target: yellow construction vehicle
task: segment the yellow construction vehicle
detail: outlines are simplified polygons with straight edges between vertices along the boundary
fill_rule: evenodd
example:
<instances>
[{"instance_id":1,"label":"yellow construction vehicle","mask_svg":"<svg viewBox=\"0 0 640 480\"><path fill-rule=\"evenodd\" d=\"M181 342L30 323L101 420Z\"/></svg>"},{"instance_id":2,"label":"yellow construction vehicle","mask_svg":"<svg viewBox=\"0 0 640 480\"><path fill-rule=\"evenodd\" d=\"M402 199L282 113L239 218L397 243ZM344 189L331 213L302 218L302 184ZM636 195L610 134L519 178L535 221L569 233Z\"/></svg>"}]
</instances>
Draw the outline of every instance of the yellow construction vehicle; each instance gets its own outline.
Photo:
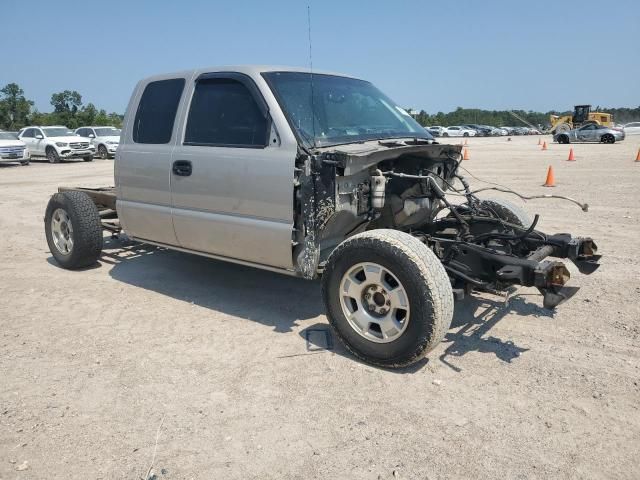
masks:
<instances>
[{"instance_id":1,"label":"yellow construction vehicle","mask_svg":"<svg viewBox=\"0 0 640 480\"><path fill-rule=\"evenodd\" d=\"M591 105L576 105L574 109L573 115L565 115L561 116L555 115L550 115L550 120L551 126L550 133L554 134L568 131L586 124L591 123L612 127L614 126L613 115L608 113L598 112L591 112Z\"/></svg>"}]
</instances>

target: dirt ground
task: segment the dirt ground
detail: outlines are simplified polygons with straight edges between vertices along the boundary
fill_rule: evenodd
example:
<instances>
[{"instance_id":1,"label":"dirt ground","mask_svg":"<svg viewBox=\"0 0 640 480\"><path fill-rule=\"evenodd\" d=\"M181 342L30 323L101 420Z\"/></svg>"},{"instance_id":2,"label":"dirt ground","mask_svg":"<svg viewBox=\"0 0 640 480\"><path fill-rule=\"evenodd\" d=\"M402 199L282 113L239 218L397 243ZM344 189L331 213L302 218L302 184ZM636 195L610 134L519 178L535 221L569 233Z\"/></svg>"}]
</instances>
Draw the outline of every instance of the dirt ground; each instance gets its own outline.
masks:
<instances>
[{"instance_id":1,"label":"dirt ground","mask_svg":"<svg viewBox=\"0 0 640 480\"><path fill-rule=\"evenodd\" d=\"M56 267L46 246L42 220L46 202L58 185L98 186L112 184L113 161L0 166L0 479L306 479L583 478L640 479L640 260L640 163L633 162L640 143L638 135L616 145L573 145L577 162L566 162L569 146L552 144L542 152L535 137L469 139L470 160L462 165L477 177L507 185L526 194L556 193L575 197L591 204L588 214L567 202L544 200L526 202L527 211L541 213L540 230L594 236L603 255L602 267L591 276L581 276L571 264L572 285L582 287L576 296L553 312L541 309L542 299L533 289L521 289L509 299L479 294L457 304L453 324L444 342L424 361L409 369L389 372L357 362L331 335L323 312L318 283L116 240L107 242L99 267L73 272ZM557 188L541 188L548 164L554 166ZM469 177L475 187L484 185Z\"/></svg>"}]
</instances>

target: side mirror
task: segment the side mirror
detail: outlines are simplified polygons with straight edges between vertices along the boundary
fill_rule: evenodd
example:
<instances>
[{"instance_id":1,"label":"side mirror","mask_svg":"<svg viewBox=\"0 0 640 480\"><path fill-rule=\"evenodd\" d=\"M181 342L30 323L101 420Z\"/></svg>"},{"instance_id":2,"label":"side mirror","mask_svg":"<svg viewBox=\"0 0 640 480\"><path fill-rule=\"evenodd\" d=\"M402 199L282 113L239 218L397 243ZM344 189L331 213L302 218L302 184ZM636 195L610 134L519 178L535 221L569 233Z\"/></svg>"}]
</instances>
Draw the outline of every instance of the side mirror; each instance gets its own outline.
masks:
<instances>
[{"instance_id":1,"label":"side mirror","mask_svg":"<svg viewBox=\"0 0 640 480\"><path fill-rule=\"evenodd\" d=\"M89 133L88 138L94 139L95 137L95 135L94 134L90 134Z\"/></svg>"},{"instance_id":2,"label":"side mirror","mask_svg":"<svg viewBox=\"0 0 640 480\"><path fill-rule=\"evenodd\" d=\"M39 134L36 134L35 137L37 139L42 139L44 138L43 135Z\"/></svg>"}]
</instances>

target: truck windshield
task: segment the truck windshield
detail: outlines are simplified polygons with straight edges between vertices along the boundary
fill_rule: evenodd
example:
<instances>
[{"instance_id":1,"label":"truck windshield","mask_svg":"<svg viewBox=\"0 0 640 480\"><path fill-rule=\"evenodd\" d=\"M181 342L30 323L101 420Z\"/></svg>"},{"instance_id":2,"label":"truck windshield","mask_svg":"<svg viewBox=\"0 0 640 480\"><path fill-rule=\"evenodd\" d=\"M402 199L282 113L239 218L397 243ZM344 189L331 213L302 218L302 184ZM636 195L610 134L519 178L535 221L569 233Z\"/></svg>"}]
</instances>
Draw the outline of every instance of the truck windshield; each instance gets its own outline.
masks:
<instances>
[{"instance_id":1,"label":"truck windshield","mask_svg":"<svg viewBox=\"0 0 640 480\"><path fill-rule=\"evenodd\" d=\"M432 135L409 115L370 83L362 80L338 76L297 72L269 72L263 74L275 95L289 122L304 142L311 146L317 147L359 142L368 140L409 137L413 138L432 139Z\"/></svg>"}]
</instances>

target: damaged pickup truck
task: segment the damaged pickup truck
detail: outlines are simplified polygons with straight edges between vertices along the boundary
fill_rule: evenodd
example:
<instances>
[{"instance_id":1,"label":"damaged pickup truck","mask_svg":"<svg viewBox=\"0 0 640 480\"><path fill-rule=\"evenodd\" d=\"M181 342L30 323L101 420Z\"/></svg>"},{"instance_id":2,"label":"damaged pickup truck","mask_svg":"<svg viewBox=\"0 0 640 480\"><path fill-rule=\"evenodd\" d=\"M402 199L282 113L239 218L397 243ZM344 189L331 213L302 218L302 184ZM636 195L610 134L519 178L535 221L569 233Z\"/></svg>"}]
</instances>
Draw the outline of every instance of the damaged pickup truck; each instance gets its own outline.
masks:
<instances>
[{"instance_id":1,"label":"damaged pickup truck","mask_svg":"<svg viewBox=\"0 0 640 480\"><path fill-rule=\"evenodd\" d=\"M460 172L461 146L439 144L414 119L370 83L347 76L280 67L225 67L194 70L146 78L135 87L125 116L120 145L115 158L115 186L102 188L61 187L50 199L45 216L46 239L53 255L62 268L77 269L95 263L101 254L104 230L116 235L122 232L137 241L311 279L322 276L322 293L329 321L348 349L356 356L377 366L398 367L409 365L429 353L442 339L451 324L454 301L473 290L502 293L516 285L536 287L543 296L544 307L553 308L576 291L566 286L570 274L559 258L569 258L582 273L591 274L598 266L597 248L592 239L573 237L567 233L547 234L537 230L538 215L531 219L521 208L503 200L477 197L480 190L511 190L491 187L473 191Z\"/></svg>"}]
</instances>

